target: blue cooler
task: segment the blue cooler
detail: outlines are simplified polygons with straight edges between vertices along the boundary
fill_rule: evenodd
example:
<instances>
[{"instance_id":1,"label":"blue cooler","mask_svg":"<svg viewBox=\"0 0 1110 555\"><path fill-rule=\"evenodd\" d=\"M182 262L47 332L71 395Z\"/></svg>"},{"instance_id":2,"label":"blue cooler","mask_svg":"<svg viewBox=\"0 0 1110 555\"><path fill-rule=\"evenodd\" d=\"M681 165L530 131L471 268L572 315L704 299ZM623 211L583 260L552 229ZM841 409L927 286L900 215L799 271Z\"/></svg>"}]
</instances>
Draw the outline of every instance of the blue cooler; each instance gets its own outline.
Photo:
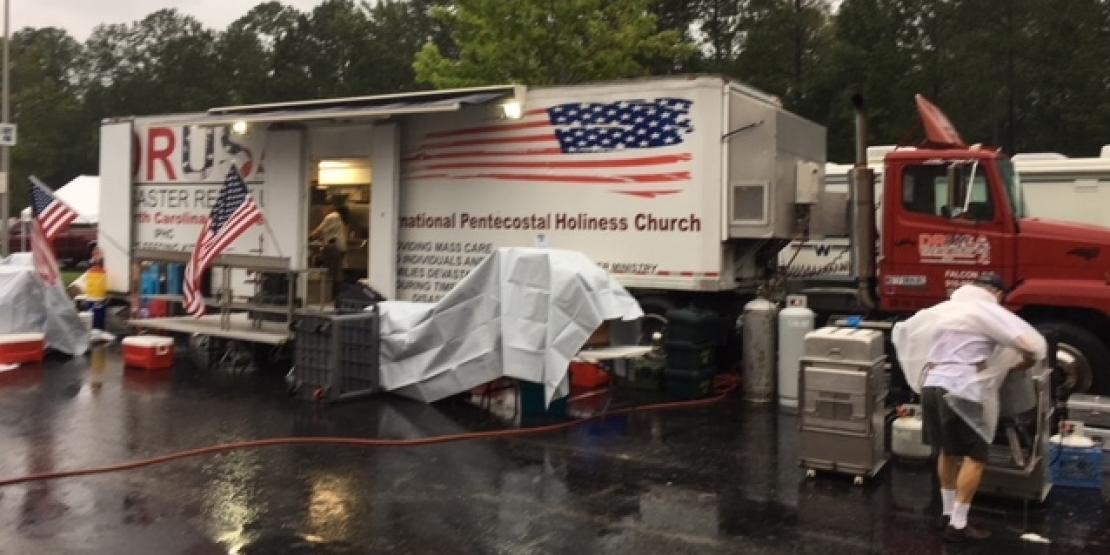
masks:
<instances>
[{"instance_id":1,"label":"blue cooler","mask_svg":"<svg viewBox=\"0 0 1110 555\"><path fill-rule=\"evenodd\" d=\"M141 281L141 293L144 295L156 295L161 293L161 266L158 264L153 264L142 274Z\"/></svg>"},{"instance_id":2,"label":"blue cooler","mask_svg":"<svg viewBox=\"0 0 1110 555\"><path fill-rule=\"evenodd\" d=\"M1055 486L1096 489L1102 490L1103 478L1104 453L1098 444L1090 448L1070 447L1052 443L1050 447L1049 459L1052 481Z\"/></svg>"},{"instance_id":3,"label":"blue cooler","mask_svg":"<svg viewBox=\"0 0 1110 555\"><path fill-rule=\"evenodd\" d=\"M183 295L183 290L184 272L185 266L181 264L167 264L167 278L166 293L173 295Z\"/></svg>"}]
</instances>

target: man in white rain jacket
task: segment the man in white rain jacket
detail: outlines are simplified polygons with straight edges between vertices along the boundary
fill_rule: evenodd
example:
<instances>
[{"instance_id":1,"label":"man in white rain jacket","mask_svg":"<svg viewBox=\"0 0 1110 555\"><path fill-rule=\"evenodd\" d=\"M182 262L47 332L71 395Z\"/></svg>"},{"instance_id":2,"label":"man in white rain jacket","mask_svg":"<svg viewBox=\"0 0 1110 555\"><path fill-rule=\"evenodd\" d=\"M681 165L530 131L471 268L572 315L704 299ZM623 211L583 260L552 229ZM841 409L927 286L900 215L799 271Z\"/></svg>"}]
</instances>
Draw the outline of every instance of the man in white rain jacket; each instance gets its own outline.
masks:
<instances>
[{"instance_id":1,"label":"man in white rain jacket","mask_svg":"<svg viewBox=\"0 0 1110 555\"><path fill-rule=\"evenodd\" d=\"M989 532L968 526L968 514L972 500L980 484L988 452L988 442L984 436L993 434L997 420L998 390L997 367L993 372L984 370L998 347L1011 347L1021 354L1021 362L1007 369L1012 371L1025 370L1045 356L1045 340L1026 322L999 304L1004 295L1005 285L997 275L984 274L971 284L962 286L952 293L950 300L919 313L906 322L901 333L896 329L894 339L907 379L922 396L924 439L938 451L938 470L943 507L944 540L951 542L975 541L989 537ZM973 426L953 406L953 395L958 403L975 405L980 416L994 413L993 421L985 426ZM906 362L915 349L928 353L923 365ZM919 344L925 337L932 342L927 345Z\"/></svg>"}]
</instances>

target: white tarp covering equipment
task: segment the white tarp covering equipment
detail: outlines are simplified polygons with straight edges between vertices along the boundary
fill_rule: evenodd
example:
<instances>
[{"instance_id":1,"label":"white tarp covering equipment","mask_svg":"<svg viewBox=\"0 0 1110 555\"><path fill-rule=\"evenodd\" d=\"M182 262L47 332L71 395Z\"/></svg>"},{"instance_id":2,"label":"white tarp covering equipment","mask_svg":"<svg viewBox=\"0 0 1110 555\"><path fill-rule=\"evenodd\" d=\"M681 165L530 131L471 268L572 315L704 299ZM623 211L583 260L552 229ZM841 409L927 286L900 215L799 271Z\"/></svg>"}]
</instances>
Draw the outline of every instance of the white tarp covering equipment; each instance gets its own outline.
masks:
<instances>
[{"instance_id":1,"label":"white tarp covering equipment","mask_svg":"<svg viewBox=\"0 0 1110 555\"><path fill-rule=\"evenodd\" d=\"M0 263L0 312L4 317L0 319L0 333L44 332L47 346L61 352L75 356L84 354L88 348L88 331L78 316L73 303L60 284L46 285L31 266L30 253L19 253Z\"/></svg>"},{"instance_id":2,"label":"white tarp covering equipment","mask_svg":"<svg viewBox=\"0 0 1110 555\"><path fill-rule=\"evenodd\" d=\"M389 301L378 304L381 316L381 376L383 388L426 403L466 391L503 376L544 384L546 404L569 393L568 365L602 321L613 319L634 320L644 316L638 302L614 279L580 252L522 248L502 248L494 251L436 304Z\"/></svg>"},{"instance_id":3,"label":"white tarp covering equipment","mask_svg":"<svg viewBox=\"0 0 1110 555\"><path fill-rule=\"evenodd\" d=\"M1047 352L1047 344L1042 335L1020 318L1006 318L1003 325L999 311L1005 311L986 290L974 285L965 285L953 292L951 299L919 312L909 319L894 326L892 336L898 359L907 382L916 393L920 394L930 353L937 333L942 330L962 331L986 334L991 337L1004 334L1012 338L1024 338L1036 346L1036 358L1042 362ZM1018 350L1001 342L970 384L970 390L978 392L982 400L970 399L949 393L944 397L951 408L989 444L993 442L999 417L1002 412L999 393L1014 367L1024 359ZM1012 378L1029 382L1029 375L1027 371ZM1015 387L1024 390L1020 382Z\"/></svg>"}]
</instances>

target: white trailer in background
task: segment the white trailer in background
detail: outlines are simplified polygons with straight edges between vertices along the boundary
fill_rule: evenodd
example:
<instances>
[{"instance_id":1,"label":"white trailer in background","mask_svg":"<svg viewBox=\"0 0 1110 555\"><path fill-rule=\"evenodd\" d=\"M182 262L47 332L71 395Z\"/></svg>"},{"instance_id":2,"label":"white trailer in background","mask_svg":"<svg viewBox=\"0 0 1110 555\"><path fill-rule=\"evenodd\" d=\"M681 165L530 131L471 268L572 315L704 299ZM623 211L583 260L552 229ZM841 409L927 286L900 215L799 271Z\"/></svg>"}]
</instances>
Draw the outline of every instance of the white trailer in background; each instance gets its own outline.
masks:
<instances>
[{"instance_id":1,"label":"white trailer in background","mask_svg":"<svg viewBox=\"0 0 1110 555\"><path fill-rule=\"evenodd\" d=\"M1012 159L1021 179L1027 211L1033 217L1110 227L1110 169L1110 145L1104 145L1098 157L1071 158L1055 153L1035 153L1015 155Z\"/></svg>"}]
</instances>

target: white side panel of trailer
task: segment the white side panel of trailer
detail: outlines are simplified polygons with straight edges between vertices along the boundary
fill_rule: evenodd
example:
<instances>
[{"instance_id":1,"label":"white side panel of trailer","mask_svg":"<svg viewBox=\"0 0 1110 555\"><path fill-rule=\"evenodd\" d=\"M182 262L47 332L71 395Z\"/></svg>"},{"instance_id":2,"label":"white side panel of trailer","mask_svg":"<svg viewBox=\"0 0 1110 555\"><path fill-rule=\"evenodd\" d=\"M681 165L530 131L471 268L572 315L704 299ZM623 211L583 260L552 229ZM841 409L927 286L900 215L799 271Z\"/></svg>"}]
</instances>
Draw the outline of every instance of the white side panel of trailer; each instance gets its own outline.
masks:
<instances>
[{"instance_id":1,"label":"white side panel of trailer","mask_svg":"<svg viewBox=\"0 0 1110 555\"><path fill-rule=\"evenodd\" d=\"M128 292L130 281L130 246L132 239L133 218L131 213L132 199L132 184L131 180L133 159L132 140L132 121L118 122L101 126L99 170L101 191L99 205L98 244L104 256L105 268L109 290L119 292Z\"/></svg>"},{"instance_id":2,"label":"white side panel of trailer","mask_svg":"<svg viewBox=\"0 0 1110 555\"><path fill-rule=\"evenodd\" d=\"M297 129L269 131L268 151L274 153L265 164L267 172L264 190L268 192L264 208L270 229L275 239L274 250L278 256L289 257L292 269L303 269L306 264L306 252L308 192L308 168L302 155L305 131Z\"/></svg>"},{"instance_id":3,"label":"white side panel of trailer","mask_svg":"<svg viewBox=\"0 0 1110 555\"><path fill-rule=\"evenodd\" d=\"M1110 213L1106 210L1110 203L1110 174L1103 179L1091 178L1045 180L1041 181L1023 181L1023 188L1028 216L1050 220L1073 222L1110 227Z\"/></svg>"},{"instance_id":4,"label":"white side panel of trailer","mask_svg":"<svg viewBox=\"0 0 1110 555\"><path fill-rule=\"evenodd\" d=\"M669 80L627 84L530 89L522 120L502 120L494 110L473 109L450 115L416 117L406 122L402 138L397 297L404 300L435 301L489 252L503 246L538 246L580 251L617 276L624 286L695 290L719 290L722 252L720 235L722 92L720 80ZM615 124L626 117L643 126ZM620 141L623 146L609 149L606 141ZM654 120L661 130L657 136L649 127Z\"/></svg>"},{"instance_id":5,"label":"white side panel of trailer","mask_svg":"<svg viewBox=\"0 0 1110 555\"><path fill-rule=\"evenodd\" d=\"M229 169L234 163L270 222L294 221L297 212L287 213L300 193L301 174L282 174L271 180L270 161L282 165L290 159L299 160L302 155L299 144L293 144L286 137L274 142L265 128L260 127L243 136L235 135L226 127L207 128L149 119L136 120L135 129L139 142L139 162L134 182L136 232L133 247L143 249L190 252L225 180ZM297 250L300 239L288 230L281 235L269 233L265 226L255 226L227 249L228 254L287 256Z\"/></svg>"},{"instance_id":6,"label":"white side panel of trailer","mask_svg":"<svg viewBox=\"0 0 1110 555\"><path fill-rule=\"evenodd\" d=\"M397 254L399 231L400 193L400 127L395 123L377 124L372 131L374 148L370 164L375 170L371 192L368 280L371 286L388 298L395 298L397 289Z\"/></svg>"}]
</instances>

